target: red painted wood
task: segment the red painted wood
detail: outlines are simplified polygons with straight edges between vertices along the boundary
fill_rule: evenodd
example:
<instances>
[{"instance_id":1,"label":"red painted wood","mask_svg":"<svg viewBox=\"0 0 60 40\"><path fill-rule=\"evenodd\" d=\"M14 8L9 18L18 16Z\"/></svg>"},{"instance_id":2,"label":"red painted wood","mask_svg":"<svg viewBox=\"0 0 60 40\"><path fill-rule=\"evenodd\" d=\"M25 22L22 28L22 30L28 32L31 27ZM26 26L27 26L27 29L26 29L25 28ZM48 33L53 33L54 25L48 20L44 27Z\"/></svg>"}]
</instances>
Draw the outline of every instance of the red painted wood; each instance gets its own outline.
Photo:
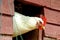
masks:
<instances>
[{"instance_id":1,"label":"red painted wood","mask_svg":"<svg viewBox=\"0 0 60 40\"><path fill-rule=\"evenodd\" d=\"M60 0L23 0L28 3L30 2L30 3L33 3L38 5L46 6L54 9L60 10ZM2 28L1 28L0 33L2 33L2 34L13 34L13 31L12 30L14 30L12 29L12 17L8 17L8 16L2 16ZM50 22L50 23L60 24L60 14L59 14L60 12L54 11L53 10L50 10L46 8L44 9L44 12L47 19L47 22ZM46 25L45 34L46 36L51 36L51 37L54 37L57 38L59 40L60 39L60 26L52 25L52 24L48 24ZM14 14L14 6L13 6L13 0L9 0L9 3L8 0L4 0L2 1L2 5L0 6L1 9L0 11L1 11L1 13L12 15ZM1 36L2 37L2 40L7 40L7 38L8 38L8 40L12 40L12 37L10 37L8 36L8 37L4 36L4 37ZM40 38L41 38L41 35L39 34L39 40L41 40ZM13 9L11 10L11 9ZM8 23L10 23L8 24ZM10 5L10 6L9 5ZM8 38L9 37L9 38Z\"/></svg>"},{"instance_id":2,"label":"red painted wood","mask_svg":"<svg viewBox=\"0 0 60 40\"><path fill-rule=\"evenodd\" d=\"M4 35L0 36L0 40L12 40L12 36L11 36L13 33L13 18L12 20L14 13L14 6L13 1L15 0L0 0L0 13L3 14L5 14L1 16L0 14L0 24L1 22L0 27L0 35L2 34ZM9 37L9 35L10 35L10 36Z\"/></svg>"},{"instance_id":3,"label":"red painted wood","mask_svg":"<svg viewBox=\"0 0 60 40\"><path fill-rule=\"evenodd\" d=\"M25 1L37 4L41 5L41 2L40 4L41 0L23 0Z\"/></svg>"},{"instance_id":4,"label":"red painted wood","mask_svg":"<svg viewBox=\"0 0 60 40\"><path fill-rule=\"evenodd\" d=\"M0 36L0 40L12 40L12 36Z\"/></svg>"},{"instance_id":5,"label":"red painted wood","mask_svg":"<svg viewBox=\"0 0 60 40\"><path fill-rule=\"evenodd\" d=\"M42 40L42 30L39 30L39 39L37 40Z\"/></svg>"},{"instance_id":6,"label":"red painted wood","mask_svg":"<svg viewBox=\"0 0 60 40\"><path fill-rule=\"evenodd\" d=\"M1 19L1 23L0 34L13 34L13 21L12 17L8 16L2 16Z\"/></svg>"},{"instance_id":7,"label":"red painted wood","mask_svg":"<svg viewBox=\"0 0 60 40\"><path fill-rule=\"evenodd\" d=\"M60 23L60 12L56 11L50 9L44 8L45 15L47 19L47 23L48 22L53 24L46 24L45 35L48 36L56 38L60 38L60 25L59 27ZM56 26L56 24L57 24L57 25Z\"/></svg>"},{"instance_id":8,"label":"red painted wood","mask_svg":"<svg viewBox=\"0 0 60 40\"><path fill-rule=\"evenodd\" d=\"M12 0L2 0L0 8L1 13L8 14L9 15L13 15L14 13L14 6L13 2L15 1Z\"/></svg>"},{"instance_id":9,"label":"red painted wood","mask_svg":"<svg viewBox=\"0 0 60 40\"><path fill-rule=\"evenodd\" d=\"M47 19L47 22L50 22L56 24L60 24L60 12L51 10L46 8L44 8L45 15Z\"/></svg>"},{"instance_id":10,"label":"red painted wood","mask_svg":"<svg viewBox=\"0 0 60 40\"><path fill-rule=\"evenodd\" d=\"M51 0L51 8L55 9L60 10L60 0Z\"/></svg>"},{"instance_id":11,"label":"red painted wood","mask_svg":"<svg viewBox=\"0 0 60 40\"><path fill-rule=\"evenodd\" d=\"M48 36L55 38L59 38L58 37L60 34L60 27L54 25L48 24L46 24L45 35Z\"/></svg>"},{"instance_id":12,"label":"red painted wood","mask_svg":"<svg viewBox=\"0 0 60 40\"><path fill-rule=\"evenodd\" d=\"M51 5L51 0L42 0L41 2L42 6L45 6L50 7Z\"/></svg>"},{"instance_id":13,"label":"red painted wood","mask_svg":"<svg viewBox=\"0 0 60 40\"><path fill-rule=\"evenodd\" d=\"M41 1L43 0L24 0L20 1L22 0L16 0L25 4L27 4L37 6L41 6Z\"/></svg>"},{"instance_id":14,"label":"red painted wood","mask_svg":"<svg viewBox=\"0 0 60 40\"><path fill-rule=\"evenodd\" d=\"M40 6L42 5L43 6L51 7L51 0L22 0L24 1L17 0L19 1L27 4L31 4L32 6L32 3Z\"/></svg>"}]
</instances>

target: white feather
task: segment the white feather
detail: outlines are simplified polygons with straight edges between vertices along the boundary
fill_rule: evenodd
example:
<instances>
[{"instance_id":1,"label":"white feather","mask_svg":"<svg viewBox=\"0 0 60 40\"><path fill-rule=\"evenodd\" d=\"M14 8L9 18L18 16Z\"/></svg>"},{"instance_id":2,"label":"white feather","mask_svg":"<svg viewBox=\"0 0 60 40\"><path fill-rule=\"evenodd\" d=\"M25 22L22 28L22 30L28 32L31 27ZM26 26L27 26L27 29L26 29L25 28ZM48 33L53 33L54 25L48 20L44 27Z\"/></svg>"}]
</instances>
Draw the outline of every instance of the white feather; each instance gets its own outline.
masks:
<instances>
[{"instance_id":1,"label":"white feather","mask_svg":"<svg viewBox=\"0 0 60 40\"><path fill-rule=\"evenodd\" d=\"M15 14L13 18L13 26L14 32L13 36L16 36L21 35L28 32L32 30L37 29L36 25L37 21L41 21L43 23L42 19L37 17L33 17L25 16L19 13L15 12Z\"/></svg>"}]
</instances>

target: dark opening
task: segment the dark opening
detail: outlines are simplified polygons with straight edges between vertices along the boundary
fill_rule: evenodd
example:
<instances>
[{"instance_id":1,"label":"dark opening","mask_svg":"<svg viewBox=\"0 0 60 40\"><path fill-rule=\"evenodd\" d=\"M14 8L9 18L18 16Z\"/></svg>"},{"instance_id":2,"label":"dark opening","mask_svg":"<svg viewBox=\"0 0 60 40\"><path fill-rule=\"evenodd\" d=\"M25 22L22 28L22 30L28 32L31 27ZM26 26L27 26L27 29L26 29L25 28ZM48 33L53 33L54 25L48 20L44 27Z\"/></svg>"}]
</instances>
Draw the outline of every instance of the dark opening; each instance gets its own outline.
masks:
<instances>
[{"instance_id":1,"label":"dark opening","mask_svg":"<svg viewBox=\"0 0 60 40\"><path fill-rule=\"evenodd\" d=\"M27 4L23 4L24 3L18 2L17 0L14 1L15 12L17 12L27 16L36 16L39 17L40 14L44 15L44 11L42 6L27 5ZM34 40L37 40L38 37L37 36L39 35L38 30L33 30L33 31L29 32L21 36L23 36L24 40L33 40L34 39ZM21 40L19 36L17 37L18 38L18 40ZM13 40L16 40L16 37L13 38ZM33 37L33 34L34 34L34 36L36 36L36 37ZM32 38L34 38L32 39ZM32 36L31 35L32 35ZM36 37L37 37L37 38ZM30 38L30 39L29 39Z\"/></svg>"},{"instance_id":2,"label":"dark opening","mask_svg":"<svg viewBox=\"0 0 60 40\"><path fill-rule=\"evenodd\" d=\"M15 11L27 16L35 16L39 14L41 14L42 11L43 13L43 7L41 6L42 7L37 6L29 5L21 3L21 2L16 1L14 2L15 6Z\"/></svg>"}]
</instances>

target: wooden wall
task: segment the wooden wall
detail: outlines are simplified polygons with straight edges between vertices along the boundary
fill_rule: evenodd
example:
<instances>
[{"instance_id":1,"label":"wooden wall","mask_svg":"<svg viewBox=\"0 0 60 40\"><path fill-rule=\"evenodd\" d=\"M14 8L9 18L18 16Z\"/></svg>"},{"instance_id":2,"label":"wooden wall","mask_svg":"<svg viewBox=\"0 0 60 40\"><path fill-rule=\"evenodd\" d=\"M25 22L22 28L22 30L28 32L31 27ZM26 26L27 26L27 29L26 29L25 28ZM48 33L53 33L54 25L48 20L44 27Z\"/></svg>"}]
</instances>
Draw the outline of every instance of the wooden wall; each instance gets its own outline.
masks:
<instances>
[{"instance_id":1,"label":"wooden wall","mask_svg":"<svg viewBox=\"0 0 60 40\"><path fill-rule=\"evenodd\" d=\"M40 7L40 6L43 6L44 7L44 13L47 19L46 29L45 29L45 36L49 37L56 38L57 40L60 40L60 0L22 0L23 1L17 0L23 3L38 6ZM12 23L12 18L14 14L14 0L0 0L0 38L1 40L12 40L12 34L13 34L13 23ZM40 33L38 32L38 34L36 36L38 35L39 39L36 40L42 40L40 37L42 36L40 34L41 33L41 30ZM32 33L35 34L34 31ZM33 38L35 38L34 35ZM1 16L2 15L2 16ZM39 34L39 35L38 34ZM44 40L45 40L45 39Z\"/></svg>"},{"instance_id":2,"label":"wooden wall","mask_svg":"<svg viewBox=\"0 0 60 40\"><path fill-rule=\"evenodd\" d=\"M0 0L0 40L12 40L13 28L13 21L14 9L14 3L13 5L14 0Z\"/></svg>"},{"instance_id":3,"label":"wooden wall","mask_svg":"<svg viewBox=\"0 0 60 40\"><path fill-rule=\"evenodd\" d=\"M32 4L36 6L43 6L44 8L44 13L47 19L47 22L45 32L45 36L49 37L56 38L56 40L60 40L60 0L23 0L22 2L26 4L31 4L32 6ZM21 0L17 0L19 1Z\"/></svg>"}]
</instances>

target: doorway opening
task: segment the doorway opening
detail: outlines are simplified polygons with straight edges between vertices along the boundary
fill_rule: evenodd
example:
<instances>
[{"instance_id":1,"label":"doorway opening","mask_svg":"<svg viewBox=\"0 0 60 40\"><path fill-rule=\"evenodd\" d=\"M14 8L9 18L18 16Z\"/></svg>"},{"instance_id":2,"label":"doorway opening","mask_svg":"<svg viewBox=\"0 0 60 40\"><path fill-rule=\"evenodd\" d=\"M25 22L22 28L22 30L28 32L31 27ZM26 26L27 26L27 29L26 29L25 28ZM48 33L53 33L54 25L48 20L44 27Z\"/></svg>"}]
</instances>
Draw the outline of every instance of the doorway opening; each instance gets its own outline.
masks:
<instances>
[{"instance_id":1,"label":"doorway opening","mask_svg":"<svg viewBox=\"0 0 60 40\"><path fill-rule=\"evenodd\" d=\"M44 10L42 6L35 6L30 4L30 5L25 4L20 2L16 0L14 2L14 6L15 12L17 12L26 16L39 17L41 13L43 16L44 14ZM32 31L22 35L23 39L26 40L38 40L39 34L39 30L34 30ZM21 35L17 36L18 40L21 40L20 36ZM14 37L13 40L16 40L16 37ZM33 35L34 34L34 36L30 36Z\"/></svg>"}]
</instances>

